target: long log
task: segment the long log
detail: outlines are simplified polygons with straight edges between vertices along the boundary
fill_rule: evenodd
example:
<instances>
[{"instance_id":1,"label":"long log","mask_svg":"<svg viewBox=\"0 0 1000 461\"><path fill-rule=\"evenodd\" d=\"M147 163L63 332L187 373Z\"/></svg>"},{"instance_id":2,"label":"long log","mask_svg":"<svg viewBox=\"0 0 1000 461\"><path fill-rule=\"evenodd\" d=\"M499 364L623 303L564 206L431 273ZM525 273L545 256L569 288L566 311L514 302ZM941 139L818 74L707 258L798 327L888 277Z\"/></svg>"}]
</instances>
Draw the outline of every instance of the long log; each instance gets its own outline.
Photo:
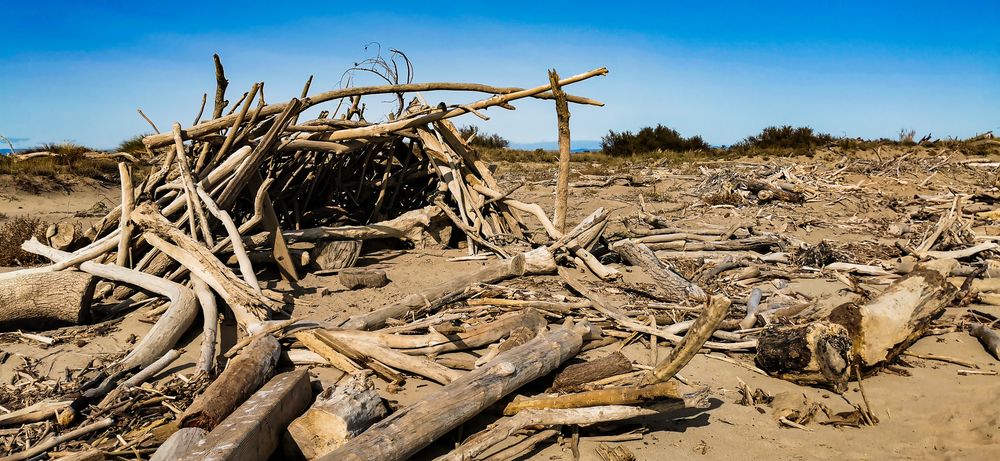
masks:
<instances>
[{"instance_id":1,"label":"long log","mask_svg":"<svg viewBox=\"0 0 1000 461\"><path fill-rule=\"evenodd\" d=\"M373 382L366 372L358 372L339 385L329 387L321 393L311 407L301 416L295 419L288 427L288 432L294 444L307 460L311 460L331 452L362 432L387 415L387 410L376 390Z\"/></svg>"},{"instance_id":2,"label":"long log","mask_svg":"<svg viewBox=\"0 0 1000 461\"><path fill-rule=\"evenodd\" d=\"M290 422L308 408L312 394L307 370L302 369L275 376L227 417L185 456L179 459L183 461L262 461L270 459L278 445L282 434Z\"/></svg>"},{"instance_id":3,"label":"long log","mask_svg":"<svg viewBox=\"0 0 1000 461\"><path fill-rule=\"evenodd\" d=\"M319 459L326 461L355 460L404 460L521 386L549 373L570 357L574 356L582 345L583 333L567 327L558 327L553 330L542 334L522 345L500 354L495 359L419 401L398 411L388 418L376 424L338 449Z\"/></svg>"},{"instance_id":4,"label":"long log","mask_svg":"<svg viewBox=\"0 0 1000 461\"><path fill-rule=\"evenodd\" d=\"M644 268L647 272L657 283L657 289L665 296L677 301L683 301L689 299L700 302L708 299L706 293L697 285L680 276L667 265L658 259L653 251L643 243L638 244L628 239L623 239L612 245L612 249L624 258L632 265Z\"/></svg>"},{"instance_id":5,"label":"long log","mask_svg":"<svg viewBox=\"0 0 1000 461\"><path fill-rule=\"evenodd\" d=\"M830 321L845 326L852 339L852 350L856 363L867 369L890 361L925 334L932 320L940 316L955 297L957 289L939 273L933 270L917 269L895 282L875 298L863 305L848 303L834 308L828 317Z\"/></svg>"},{"instance_id":6,"label":"long log","mask_svg":"<svg viewBox=\"0 0 1000 461\"><path fill-rule=\"evenodd\" d=\"M756 365L773 376L796 383L828 387L839 393L846 391L852 363L851 339L847 330L841 325L824 321L818 321L802 325L769 328L762 333L758 341Z\"/></svg>"},{"instance_id":7,"label":"long log","mask_svg":"<svg viewBox=\"0 0 1000 461\"><path fill-rule=\"evenodd\" d=\"M420 310L437 301L459 295L467 290L472 286L481 283L492 283L523 275L525 271L525 259L523 255L518 255L508 260L496 261L477 271L470 274L452 279L440 284L423 290L419 293L413 294L396 303L369 313L351 317L342 327L346 329L368 330L381 327L388 318L399 318Z\"/></svg>"},{"instance_id":8,"label":"long log","mask_svg":"<svg viewBox=\"0 0 1000 461\"><path fill-rule=\"evenodd\" d=\"M272 376L279 357L280 346L273 336L265 335L244 348L228 365L218 378L209 385L204 392L196 398L180 417L179 421L180 427L199 427L211 431L238 406L264 384Z\"/></svg>"},{"instance_id":9,"label":"long log","mask_svg":"<svg viewBox=\"0 0 1000 461\"><path fill-rule=\"evenodd\" d=\"M90 306L93 296L95 284L94 277L88 273L75 271L60 271L25 275L12 279L0 280L0 331L9 331L17 329L44 330L84 323L90 318Z\"/></svg>"},{"instance_id":10,"label":"long log","mask_svg":"<svg viewBox=\"0 0 1000 461\"><path fill-rule=\"evenodd\" d=\"M608 388L553 396L544 395L528 398L516 398L504 408L504 415L508 416L516 414L521 411L533 409L557 409L576 408L607 405L632 405L660 399L683 399L683 395L679 392L673 382L668 381L649 385Z\"/></svg>"},{"instance_id":11,"label":"long log","mask_svg":"<svg viewBox=\"0 0 1000 461\"><path fill-rule=\"evenodd\" d=\"M557 374L549 391L566 392L576 391L581 385L591 382L632 371L633 367L631 362L619 350L603 357L578 364L568 366Z\"/></svg>"}]
</instances>

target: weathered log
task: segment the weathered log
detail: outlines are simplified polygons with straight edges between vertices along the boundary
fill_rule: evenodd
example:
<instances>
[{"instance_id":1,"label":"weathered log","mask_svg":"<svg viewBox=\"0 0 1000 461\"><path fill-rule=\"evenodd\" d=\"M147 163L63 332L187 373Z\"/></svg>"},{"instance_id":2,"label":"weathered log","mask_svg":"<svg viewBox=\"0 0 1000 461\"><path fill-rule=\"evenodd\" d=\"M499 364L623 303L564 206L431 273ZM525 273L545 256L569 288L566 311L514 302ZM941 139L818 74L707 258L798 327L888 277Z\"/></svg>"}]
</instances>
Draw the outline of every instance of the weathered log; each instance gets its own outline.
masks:
<instances>
[{"instance_id":1,"label":"weathered log","mask_svg":"<svg viewBox=\"0 0 1000 461\"><path fill-rule=\"evenodd\" d=\"M60 250L67 250L78 237L78 231L74 223L68 222L60 222L60 223L49 225L46 231L46 237L50 246Z\"/></svg>"},{"instance_id":2,"label":"weathered log","mask_svg":"<svg viewBox=\"0 0 1000 461\"><path fill-rule=\"evenodd\" d=\"M420 246L425 240L425 233L439 222L447 219L437 206L429 206L424 208L410 211L391 220L360 226L322 227L284 231L283 236L291 242L300 241L341 240L363 240L389 238L399 239L409 241Z\"/></svg>"},{"instance_id":3,"label":"weathered log","mask_svg":"<svg viewBox=\"0 0 1000 461\"><path fill-rule=\"evenodd\" d=\"M327 461L377 459L386 461L407 459L424 447L523 385L550 372L570 357L576 354L582 345L582 332L566 327L557 327L520 346L499 355L493 360L423 399L394 413L336 450L320 458Z\"/></svg>"},{"instance_id":4,"label":"weathered log","mask_svg":"<svg viewBox=\"0 0 1000 461\"><path fill-rule=\"evenodd\" d=\"M227 417L185 456L179 459L183 461L263 461L269 459L277 447L282 434L290 422L308 408L312 394L307 370L301 369L276 376L269 381Z\"/></svg>"},{"instance_id":5,"label":"weathered log","mask_svg":"<svg viewBox=\"0 0 1000 461\"><path fill-rule=\"evenodd\" d=\"M383 287L390 282L384 270L372 269L346 269L338 272L338 281L348 289L353 290L361 288L378 288Z\"/></svg>"},{"instance_id":6,"label":"weathered log","mask_svg":"<svg viewBox=\"0 0 1000 461\"><path fill-rule=\"evenodd\" d=\"M556 108L558 127L559 153L559 162L556 192L556 200L553 223L557 230L562 233L567 233L566 220L568 208L570 157L570 114L564 92L559 85L559 76L555 69L550 69L549 74L550 84L556 100Z\"/></svg>"},{"instance_id":7,"label":"weathered log","mask_svg":"<svg viewBox=\"0 0 1000 461\"><path fill-rule=\"evenodd\" d=\"M364 372L358 372L339 385L329 387L320 394L310 408L288 426L288 432L295 445L308 461L324 455L343 445L347 440L356 436L387 415L387 409L378 394L370 377Z\"/></svg>"},{"instance_id":8,"label":"weathered log","mask_svg":"<svg viewBox=\"0 0 1000 461\"><path fill-rule=\"evenodd\" d=\"M705 292L700 287L677 274L667 265L658 259L654 253L644 244L637 244L628 239L623 239L612 245L612 249L633 265L643 267L647 272L657 283L657 290L663 295L677 301L683 301L689 299L697 301L704 301L708 298Z\"/></svg>"},{"instance_id":9,"label":"weathered log","mask_svg":"<svg viewBox=\"0 0 1000 461\"><path fill-rule=\"evenodd\" d=\"M194 450L197 445L207 436L209 432L201 428L193 427L182 428L173 433L165 442L158 447L151 457L149 461L173 461L179 459L188 453Z\"/></svg>"},{"instance_id":10,"label":"weathered log","mask_svg":"<svg viewBox=\"0 0 1000 461\"><path fill-rule=\"evenodd\" d=\"M54 329L59 327L84 323L90 318L90 306L93 296L95 284L94 277L88 273L75 271L60 271L47 273L29 274L12 279L0 280L0 331L9 331L17 329L40 330Z\"/></svg>"},{"instance_id":11,"label":"weathered log","mask_svg":"<svg viewBox=\"0 0 1000 461\"><path fill-rule=\"evenodd\" d=\"M978 323L970 324L970 334L978 339L988 353L998 360L1000 360L1000 334L985 325Z\"/></svg>"},{"instance_id":12,"label":"weathered log","mask_svg":"<svg viewBox=\"0 0 1000 461\"><path fill-rule=\"evenodd\" d=\"M409 355L371 343L364 341L354 341L349 344L350 348L361 354L368 359L373 360L394 368L412 373L442 384L450 383L462 375L462 373L454 371L423 357ZM337 340L331 332L320 330L315 331L321 337L326 339L329 344L333 340L333 346Z\"/></svg>"},{"instance_id":13,"label":"weathered log","mask_svg":"<svg viewBox=\"0 0 1000 461\"><path fill-rule=\"evenodd\" d=\"M757 366L772 375L796 383L828 387L839 393L846 391L852 363L851 338L846 328L838 324L825 321L816 321L804 325L771 327L763 332L758 341L756 361Z\"/></svg>"},{"instance_id":14,"label":"weathered log","mask_svg":"<svg viewBox=\"0 0 1000 461\"><path fill-rule=\"evenodd\" d=\"M444 299L456 300L472 286L481 283L492 283L523 275L525 271L525 256L517 255L511 259L494 262L476 272L452 279L438 285L423 290L419 293L413 294L394 304L372 312L351 317L342 327L348 329L367 330L381 327L388 318L399 318L424 309Z\"/></svg>"},{"instance_id":15,"label":"weathered log","mask_svg":"<svg viewBox=\"0 0 1000 461\"><path fill-rule=\"evenodd\" d=\"M849 303L838 306L832 310L828 317L830 321L845 326L852 339L852 353L856 363L867 369L890 361L925 334L931 321L943 313L946 306L951 303L958 290L939 273L931 270L917 269L895 282L879 295L864 305Z\"/></svg>"},{"instance_id":16,"label":"weathered log","mask_svg":"<svg viewBox=\"0 0 1000 461\"><path fill-rule=\"evenodd\" d=\"M619 350L603 357L578 364L568 366L557 374L548 392L574 392L583 384L618 375L632 371L633 367L631 361L626 358Z\"/></svg>"},{"instance_id":17,"label":"weathered log","mask_svg":"<svg viewBox=\"0 0 1000 461\"><path fill-rule=\"evenodd\" d=\"M723 295L713 295L707 302L705 307L701 314L693 323L687 333L678 345L673 349L668 357L643 378L642 384L652 384L656 382L664 382L670 379L681 369L686 366L718 328L722 320L726 317L731 301Z\"/></svg>"},{"instance_id":18,"label":"weathered log","mask_svg":"<svg viewBox=\"0 0 1000 461\"><path fill-rule=\"evenodd\" d=\"M668 399L682 399L683 395L679 393L674 383L670 381L647 385L608 388L553 396L545 395L528 398L516 398L504 408L504 415L510 416L524 410L537 409L557 409L576 408L609 405L626 405L639 404L653 400Z\"/></svg>"},{"instance_id":19,"label":"weathered log","mask_svg":"<svg viewBox=\"0 0 1000 461\"><path fill-rule=\"evenodd\" d=\"M6 414L0 415L0 427L7 426L28 424L53 418L56 413L72 404L72 400L44 400L21 409Z\"/></svg>"},{"instance_id":20,"label":"weathered log","mask_svg":"<svg viewBox=\"0 0 1000 461\"><path fill-rule=\"evenodd\" d=\"M273 373L279 357L280 346L274 336L266 335L256 340L242 350L228 365L218 378L209 385L204 392L196 398L180 417L179 421L180 427L199 427L211 431L238 406L261 387Z\"/></svg>"}]
</instances>

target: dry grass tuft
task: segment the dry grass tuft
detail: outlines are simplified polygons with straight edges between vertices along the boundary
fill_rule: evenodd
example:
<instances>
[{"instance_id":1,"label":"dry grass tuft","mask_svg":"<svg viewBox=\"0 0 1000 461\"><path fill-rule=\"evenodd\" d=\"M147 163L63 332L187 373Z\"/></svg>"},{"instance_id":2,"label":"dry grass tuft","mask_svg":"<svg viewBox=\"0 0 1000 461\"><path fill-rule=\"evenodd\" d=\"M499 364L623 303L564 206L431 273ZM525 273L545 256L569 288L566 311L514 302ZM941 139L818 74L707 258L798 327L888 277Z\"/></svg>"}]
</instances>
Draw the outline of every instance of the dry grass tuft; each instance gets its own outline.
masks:
<instances>
[{"instance_id":1,"label":"dry grass tuft","mask_svg":"<svg viewBox=\"0 0 1000 461\"><path fill-rule=\"evenodd\" d=\"M0 225L0 266L20 266L43 263L45 259L37 255L28 253L21 249L21 244L34 236L44 241L47 224L42 219L21 216L17 216Z\"/></svg>"}]
</instances>

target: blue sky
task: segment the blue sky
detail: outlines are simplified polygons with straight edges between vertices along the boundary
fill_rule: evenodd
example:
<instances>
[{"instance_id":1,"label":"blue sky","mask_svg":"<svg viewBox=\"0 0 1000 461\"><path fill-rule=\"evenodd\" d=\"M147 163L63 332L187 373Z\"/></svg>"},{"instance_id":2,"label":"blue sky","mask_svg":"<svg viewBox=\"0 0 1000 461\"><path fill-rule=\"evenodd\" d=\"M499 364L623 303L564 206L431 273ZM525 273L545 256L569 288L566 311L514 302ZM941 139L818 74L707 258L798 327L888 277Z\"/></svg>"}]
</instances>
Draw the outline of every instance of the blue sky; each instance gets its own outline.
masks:
<instances>
[{"instance_id":1,"label":"blue sky","mask_svg":"<svg viewBox=\"0 0 1000 461\"><path fill-rule=\"evenodd\" d=\"M108 149L126 137L150 130L134 111L140 107L164 130L176 121L190 125L204 92L215 91L211 53L220 53L230 79L230 100L234 100L255 81L265 81L267 100L274 102L296 96L308 75L315 75L313 90L337 88L344 70L370 54L363 47L372 41L405 51L415 64L415 81L471 81L506 86L533 86L547 82L546 70L552 66L565 76L606 65L611 74L568 87L568 91L605 101L605 108L574 106L571 124L575 140L596 140L606 133L662 123L689 135L699 134L713 144L729 144L772 124L807 125L835 135L894 138L902 127L923 134L964 137L987 130L1000 130L1000 2L746 2L506 2L501 5L440 2L290 2L286 7L260 2L118 2L9 2L0 11L0 132L21 148L44 142L70 141ZM517 103L517 110L490 109L488 123L466 114L458 123L476 123L519 144L556 139L555 116L551 102L531 100ZM465 103L479 99L480 94L425 94L431 102ZM389 110L373 101L367 119L378 119Z\"/></svg>"}]
</instances>

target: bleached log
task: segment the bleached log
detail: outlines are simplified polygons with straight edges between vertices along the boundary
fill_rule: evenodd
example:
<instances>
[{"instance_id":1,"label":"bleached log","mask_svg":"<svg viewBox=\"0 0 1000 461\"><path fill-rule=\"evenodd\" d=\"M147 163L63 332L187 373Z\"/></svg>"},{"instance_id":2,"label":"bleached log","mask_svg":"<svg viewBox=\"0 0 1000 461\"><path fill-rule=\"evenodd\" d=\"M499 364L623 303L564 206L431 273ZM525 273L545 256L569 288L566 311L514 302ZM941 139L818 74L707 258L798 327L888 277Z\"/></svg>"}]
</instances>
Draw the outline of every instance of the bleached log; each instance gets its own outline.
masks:
<instances>
[{"instance_id":1,"label":"bleached log","mask_svg":"<svg viewBox=\"0 0 1000 461\"><path fill-rule=\"evenodd\" d=\"M576 354L582 345L582 333L566 327L558 327L551 331L544 333L522 345L500 354L495 359L413 404L399 410L334 451L320 458L324 461L362 460L374 459L388 461L407 459L424 447L523 385L550 372L570 357Z\"/></svg>"},{"instance_id":2,"label":"bleached log","mask_svg":"<svg viewBox=\"0 0 1000 461\"><path fill-rule=\"evenodd\" d=\"M193 427L182 428L175 432L162 444L156 450L151 457L149 461L173 461L179 459L191 451L208 435L208 431L201 428Z\"/></svg>"},{"instance_id":3,"label":"bleached log","mask_svg":"<svg viewBox=\"0 0 1000 461\"><path fill-rule=\"evenodd\" d=\"M679 301L690 299L701 302L709 299L703 289L674 272L671 268L658 259L653 251L644 244L637 244L628 239L623 239L612 245L612 250L618 253L632 265L643 267L656 282L658 290L665 295Z\"/></svg>"},{"instance_id":4,"label":"bleached log","mask_svg":"<svg viewBox=\"0 0 1000 461\"><path fill-rule=\"evenodd\" d=\"M73 400L44 400L23 408L6 414L0 415L0 427L7 426L28 424L53 418L56 413L69 406Z\"/></svg>"},{"instance_id":5,"label":"bleached log","mask_svg":"<svg viewBox=\"0 0 1000 461\"><path fill-rule=\"evenodd\" d=\"M131 352L115 364L115 368L125 370L149 365L169 351L192 324L197 315L198 305L195 293L182 285L148 274L119 266L96 263L92 261L87 261L80 264L80 270L102 278L130 284L167 297L170 301L170 305L149 331L134 347ZM22 248L29 252L40 255L57 262L71 258L70 254L45 246L33 238L23 244Z\"/></svg>"},{"instance_id":6,"label":"bleached log","mask_svg":"<svg viewBox=\"0 0 1000 461\"><path fill-rule=\"evenodd\" d=\"M365 341L353 341L348 344L350 348L369 358L385 364L390 367L424 377L440 384L447 384L464 375L425 358L406 354ZM334 337L336 342L335 332L318 330L317 334L323 336Z\"/></svg>"},{"instance_id":7,"label":"bleached log","mask_svg":"<svg viewBox=\"0 0 1000 461\"><path fill-rule=\"evenodd\" d=\"M998 360L1000 360L1000 334L985 325L978 323L974 323L970 325L970 334L978 339L988 353Z\"/></svg>"},{"instance_id":8,"label":"bleached log","mask_svg":"<svg viewBox=\"0 0 1000 461\"><path fill-rule=\"evenodd\" d=\"M295 419L288 427L288 432L300 452L308 461L324 455L343 445L351 438L356 436L387 415L387 410L376 390L373 382L366 372L358 372L338 385L329 387L321 393L311 407L301 416Z\"/></svg>"},{"instance_id":9,"label":"bleached log","mask_svg":"<svg viewBox=\"0 0 1000 461\"><path fill-rule=\"evenodd\" d=\"M40 330L54 329L59 327L84 323L90 318L90 305L93 297L95 281L92 275L84 272L72 271L60 271L25 275L12 279L0 280L0 331L9 331L17 329Z\"/></svg>"},{"instance_id":10,"label":"bleached log","mask_svg":"<svg viewBox=\"0 0 1000 461\"><path fill-rule=\"evenodd\" d=\"M939 273L932 270L916 269L895 282L875 298L863 305L848 303L834 308L828 316L829 321L845 326L853 341L852 353L857 363L867 369L891 360L925 334L932 320L941 314L954 297L958 290Z\"/></svg>"}]
</instances>

